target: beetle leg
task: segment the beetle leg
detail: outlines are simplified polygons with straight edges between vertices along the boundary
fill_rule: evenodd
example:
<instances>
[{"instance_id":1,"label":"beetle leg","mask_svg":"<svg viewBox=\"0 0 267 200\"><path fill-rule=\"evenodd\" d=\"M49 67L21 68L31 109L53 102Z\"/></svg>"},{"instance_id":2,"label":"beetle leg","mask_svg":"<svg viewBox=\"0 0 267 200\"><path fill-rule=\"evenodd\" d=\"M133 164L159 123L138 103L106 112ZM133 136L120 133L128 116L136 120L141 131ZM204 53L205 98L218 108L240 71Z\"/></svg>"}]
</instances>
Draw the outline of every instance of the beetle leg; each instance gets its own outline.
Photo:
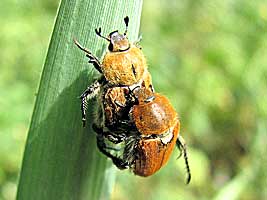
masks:
<instances>
[{"instance_id":1,"label":"beetle leg","mask_svg":"<svg viewBox=\"0 0 267 200\"><path fill-rule=\"evenodd\" d=\"M76 44L77 47L86 53L86 57L90 58L89 59L89 63L92 63L95 68L101 73L102 73L102 70L100 62L88 49L84 47L75 39L73 39L75 44Z\"/></svg>"},{"instance_id":2,"label":"beetle leg","mask_svg":"<svg viewBox=\"0 0 267 200\"><path fill-rule=\"evenodd\" d=\"M127 107L120 102L116 100L115 102L114 100L115 105L121 108L123 108Z\"/></svg>"},{"instance_id":3,"label":"beetle leg","mask_svg":"<svg viewBox=\"0 0 267 200\"><path fill-rule=\"evenodd\" d=\"M182 136L180 135L179 135L177 140L176 143L176 144L179 149L183 154L185 162L187 174L187 179L186 184L188 184L190 182L191 178L191 174L188 160L187 151L186 143Z\"/></svg>"},{"instance_id":4,"label":"beetle leg","mask_svg":"<svg viewBox=\"0 0 267 200\"><path fill-rule=\"evenodd\" d=\"M86 57L90 58L89 59L89 61L88 62L93 64L94 67L101 73L102 73L102 68L99 60L92 54L86 54Z\"/></svg>"},{"instance_id":5,"label":"beetle leg","mask_svg":"<svg viewBox=\"0 0 267 200\"><path fill-rule=\"evenodd\" d=\"M106 138L111 142L115 144L118 144L122 142L126 139L126 135L122 133L121 134L117 134L107 131L103 131L103 129L99 127L94 123L92 125L93 130L99 135Z\"/></svg>"},{"instance_id":6,"label":"beetle leg","mask_svg":"<svg viewBox=\"0 0 267 200\"><path fill-rule=\"evenodd\" d=\"M108 147L106 145L104 141L104 138L100 135L98 135L97 138L97 145L100 151L105 155L111 159L112 159L113 163L120 169L124 169L128 168L128 164L123 161L122 159L117 157L113 155L109 152L107 151Z\"/></svg>"},{"instance_id":7,"label":"beetle leg","mask_svg":"<svg viewBox=\"0 0 267 200\"><path fill-rule=\"evenodd\" d=\"M179 156L178 154L177 159L179 159L182 155L183 152L182 151L178 146L179 150Z\"/></svg>"},{"instance_id":8,"label":"beetle leg","mask_svg":"<svg viewBox=\"0 0 267 200\"><path fill-rule=\"evenodd\" d=\"M126 143L124 152L123 157L123 159L127 162L129 166L132 166L136 160L137 152L136 150L138 142L140 141L140 137L139 139L138 136L134 135L129 137L128 136Z\"/></svg>"},{"instance_id":9,"label":"beetle leg","mask_svg":"<svg viewBox=\"0 0 267 200\"><path fill-rule=\"evenodd\" d=\"M142 35L139 35L138 39L134 42L134 44L137 48L142 49L141 45L140 44L140 43L142 39Z\"/></svg>"},{"instance_id":10,"label":"beetle leg","mask_svg":"<svg viewBox=\"0 0 267 200\"><path fill-rule=\"evenodd\" d=\"M126 136L125 135L125 134L120 135L112 134L107 134L106 136L108 140L115 144L118 144L124 141Z\"/></svg>"},{"instance_id":11,"label":"beetle leg","mask_svg":"<svg viewBox=\"0 0 267 200\"><path fill-rule=\"evenodd\" d=\"M177 156L177 160L178 159L182 156L183 152L181 141L180 142L179 137L182 137L179 135L176 142L176 145L179 150L179 155Z\"/></svg>"},{"instance_id":12,"label":"beetle leg","mask_svg":"<svg viewBox=\"0 0 267 200\"><path fill-rule=\"evenodd\" d=\"M100 90L101 84L99 81L99 80L95 81L94 83L87 87L87 89L83 92L79 98L81 99L81 105L82 117L83 127L85 127L86 118L87 102L89 99L93 98L98 94Z\"/></svg>"}]
</instances>

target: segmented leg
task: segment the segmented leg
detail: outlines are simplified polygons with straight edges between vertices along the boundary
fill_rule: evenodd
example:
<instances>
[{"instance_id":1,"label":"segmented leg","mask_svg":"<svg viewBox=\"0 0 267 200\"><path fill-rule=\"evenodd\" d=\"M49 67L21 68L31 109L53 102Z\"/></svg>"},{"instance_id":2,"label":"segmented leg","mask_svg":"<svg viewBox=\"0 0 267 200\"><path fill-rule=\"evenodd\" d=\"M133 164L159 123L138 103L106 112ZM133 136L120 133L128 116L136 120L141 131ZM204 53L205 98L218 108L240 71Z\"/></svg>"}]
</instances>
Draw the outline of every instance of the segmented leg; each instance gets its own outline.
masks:
<instances>
[{"instance_id":1,"label":"segmented leg","mask_svg":"<svg viewBox=\"0 0 267 200\"><path fill-rule=\"evenodd\" d=\"M102 70L100 62L93 54L86 54L86 57L90 58L89 59L89 61L88 62L93 64L94 67L101 73L102 73Z\"/></svg>"},{"instance_id":2,"label":"segmented leg","mask_svg":"<svg viewBox=\"0 0 267 200\"><path fill-rule=\"evenodd\" d=\"M111 159L112 159L113 163L120 169L125 169L129 167L127 163L123 161L124 160L113 155L108 151L107 150L107 149L111 149L110 148L106 146L104 139L105 138L101 135L97 135L97 144L98 148L100 151L101 152L105 155Z\"/></svg>"},{"instance_id":3,"label":"segmented leg","mask_svg":"<svg viewBox=\"0 0 267 200\"><path fill-rule=\"evenodd\" d=\"M93 98L98 94L100 90L101 84L98 79L97 81L95 81L92 85L88 86L88 88L82 93L80 97L81 101L81 105L82 117L83 127L85 127L86 119L87 102L89 99Z\"/></svg>"},{"instance_id":4,"label":"segmented leg","mask_svg":"<svg viewBox=\"0 0 267 200\"><path fill-rule=\"evenodd\" d=\"M84 47L75 39L74 38L74 43L75 43L77 47L86 53L86 57L90 58L89 59L89 63L92 63L95 68L101 73L102 73L102 70L101 65L99 61L88 49Z\"/></svg>"},{"instance_id":5,"label":"segmented leg","mask_svg":"<svg viewBox=\"0 0 267 200\"><path fill-rule=\"evenodd\" d=\"M103 131L103 129L99 127L94 123L92 126L93 130L98 134L96 135L99 135L103 137L108 139L111 142L115 144L118 144L124 141L125 141L126 137L127 136L123 133L119 134L117 134L107 131Z\"/></svg>"},{"instance_id":6,"label":"segmented leg","mask_svg":"<svg viewBox=\"0 0 267 200\"><path fill-rule=\"evenodd\" d=\"M186 184L188 184L190 182L191 178L191 174L188 160L187 151L186 143L182 136L180 135L179 135L177 140L176 143L176 144L178 148L183 154L185 162L187 174L187 179Z\"/></svg>"},{"instance_id":7,"label":"segmented leg","mask_svg":"<svg viewBox=\"0 0 267 200\"><path fill-rule=\"evenodd\" d=\"M142 35L139 35L138 39L134 42L134 44L137 48L142 49L141 45L140 44L140 43L142 39Z\"/></svg>"}]
</instances>

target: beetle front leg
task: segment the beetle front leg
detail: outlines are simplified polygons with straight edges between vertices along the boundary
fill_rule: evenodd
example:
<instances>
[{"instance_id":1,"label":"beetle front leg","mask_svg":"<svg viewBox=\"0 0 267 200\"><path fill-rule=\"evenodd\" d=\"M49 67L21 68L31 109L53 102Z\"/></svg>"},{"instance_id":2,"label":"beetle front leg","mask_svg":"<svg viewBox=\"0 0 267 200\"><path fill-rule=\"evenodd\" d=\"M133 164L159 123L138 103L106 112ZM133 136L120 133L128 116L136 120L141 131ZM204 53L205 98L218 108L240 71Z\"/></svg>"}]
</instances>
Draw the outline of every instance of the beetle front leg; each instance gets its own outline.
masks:
<instances>
[{"instance_id":1,"label":"beetle front leg","mask_svg":"<svg viewBox=\"0 0 267 200\"><path fill-rule=\"evenodd\" d=\"M91 54L86 54L86 57L90 58L89 59L89 61L88 62L93 64L93 65L95 68L96 69L101 73L103 73L102 70L102 68L100 62L94 55L90 53Z\"/></svg>"},{"instance_id":2,"label":"beetle front leg","mask_svg":"<svg viewBox=\"0 0 267 200\"><path fill-rule=\"evenodd\" d=\"M98 79L97 81L95 81L92 85L88 86L88 88L82 93L80 97L81 101L81 105L82 117L83 127L85 127L86 119L87 102L88 100L93 98L98 94L100 90L101 84Z\"/></svg>"},{"instance_id":3,"label":"beetle front leg","mask_svg":"<svg viewBox=\"0 0 267 200\"><path fill-rule=\"evenodd\" d=\"M191 179L191 174L188 160L187 151L186 143L182 136L180 135L179 135L176 142L176 145L178 148L183 154L185 162L187 174L187 179L186 183L187 185L190 181Z\"/></svg>"},{"instance_id":4,"label":"beetle front leg","mask_svg":"<svg viewBox=\"0 0 267 200\"><path fill-rule=\"evenodd\" d=\"M95 68L101 73L102 73L102 70L100 62L88 49L84 47L75 39L73 39L75 44L76 44L77 47L86 53L86 57L90 58L89 59L89 63L92 63Z\"/></svg>"}]
</instances>

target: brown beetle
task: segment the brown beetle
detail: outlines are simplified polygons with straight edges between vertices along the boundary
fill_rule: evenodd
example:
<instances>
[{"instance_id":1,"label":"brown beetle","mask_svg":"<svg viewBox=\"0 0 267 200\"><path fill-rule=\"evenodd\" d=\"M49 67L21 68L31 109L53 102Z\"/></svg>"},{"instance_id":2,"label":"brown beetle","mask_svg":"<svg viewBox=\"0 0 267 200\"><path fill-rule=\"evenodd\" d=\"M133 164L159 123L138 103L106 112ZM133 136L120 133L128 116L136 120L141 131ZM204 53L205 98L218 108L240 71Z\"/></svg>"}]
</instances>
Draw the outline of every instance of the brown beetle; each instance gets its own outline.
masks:
<instances>
[{"instance_id":1,"label":"brown beetle","mask_svg":"<svg viewBox=\"0 0 267 200\"><path fill-rule=\"evenodd\" d=\"M74 43L76 44L78 48L85 52L87 57L89 58L89 63L92 63L97 70L102 74L101 78L91 85L84 91L80 97L81 99L81 105L83 126L85 126L87 104L87 100L92 98L98 95L102 87L107 84L109 88L110 87L124 86L141 85L144 81L144 86L152 88L151 77L147 69L146 60L140 48L135 45L134 43L130 43L127 37L127 33L129 20L128 15L124 20L126 27L125 31L122 35L117 31L111 32L108 37L101 36L101 28L95 30L97 35L105 39L109 42L108 51L105 55L103 59L102 63L87 49L81 45L80 45L78 41L74 39Z\"/></svg>"},{"instance_id":2,"label":"brown beetle","mask_svg":"<svg viewBox=\"0 0 267 200\"><path fill-rule=\"evenodd\" d=\"M183 152L186 164L188 175L187 182L188 184L191 178L187 155L185 142L179 134L180 127L180 123L176 112L169 101L165 96L159 94L143 88L139 88L134 91L135 95L135 103L130 109L128 117L123 117L119 120L126 120L126 127L119 130L120 134L117 133L118 126L110 132L104 127L100 127L95 124L94 129L98 134L98 146L101 152L111 158L116 166L121 169L129 168L133 170L134 174L145 177L152 175L157 172L160 168L166 164L169 159L175 145L176 144ZM115 144L124 142L125 146L122 151L122 157L111 154L107 145L106 147L105 139L114 142Z\"/></svg>"},{"instance_id":3,"label":"brown beetle","mask_svg":"<svg viewBox=\"0 0 267 200\"><path fill-rule=\"evenodd\" d=\"M169 101L166 97L157 93L152 93L146 90L141 89L137 91L138 104L133 106L131 113L131 116L138 131L141 135L141 140L137 143L136 148L136 158L135 163L133 169L134 173L143 176L148 176L153 174L161 168L168 160L174 147L179 133L180 127L178 116L176 112Z\"/></svg>"},{"instance_id":4,"label":"brown beetle","mask_svg":"<svg viewBox=\"0 0 267 200\"><path fill-rule=\"evenodd\" d=\"M96 34L109 42L108 50L103 59L102 63L87 49L81 46L76 39L75 44L84 52L94 66L102 75L102 76L85 90L81 96L81 105L83 126L85 126L86 116L87 100L97 96L99 101L98 117L96 121L93 125L93 128L97 134L97 144L100 151L111 159L116 166L121 169L130 168L136 175L143 176L149 176L157 172L163 166L167 163L175 145L183 152L186 164L188 174L187 183L189 183L191 177L188 162L185 142L179 134L180 124L177 114L167 98L159 94L154 92L150 75L148 71L145 58L140 48L134 44L130 43L126 35L128 27L129 18L125 16L124 20L126 27L125 33L121 34L117 31L111 32L108 37L101 36L101 28L96 29Z\"/></svg>"}]
</instances>

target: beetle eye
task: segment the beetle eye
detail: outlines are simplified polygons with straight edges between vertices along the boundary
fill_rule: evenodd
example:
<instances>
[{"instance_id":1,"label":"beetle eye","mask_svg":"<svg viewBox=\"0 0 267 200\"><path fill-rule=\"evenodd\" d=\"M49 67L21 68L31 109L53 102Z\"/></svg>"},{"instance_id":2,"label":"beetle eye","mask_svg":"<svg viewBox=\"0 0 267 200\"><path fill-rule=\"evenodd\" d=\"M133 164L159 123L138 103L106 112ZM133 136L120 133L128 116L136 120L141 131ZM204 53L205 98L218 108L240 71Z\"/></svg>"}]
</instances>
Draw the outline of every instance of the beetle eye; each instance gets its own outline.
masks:
<instances>
[{"instance_id":1,"label":"beetle eye","mask_svg":"<svg viewBox=\"0 0 267 200\"><path fill-rule=\"evenodd\" d=\"M113 44L111 43L110 42L108 47L109 51L113 51Z\"/></svg>"}]
</instances>

